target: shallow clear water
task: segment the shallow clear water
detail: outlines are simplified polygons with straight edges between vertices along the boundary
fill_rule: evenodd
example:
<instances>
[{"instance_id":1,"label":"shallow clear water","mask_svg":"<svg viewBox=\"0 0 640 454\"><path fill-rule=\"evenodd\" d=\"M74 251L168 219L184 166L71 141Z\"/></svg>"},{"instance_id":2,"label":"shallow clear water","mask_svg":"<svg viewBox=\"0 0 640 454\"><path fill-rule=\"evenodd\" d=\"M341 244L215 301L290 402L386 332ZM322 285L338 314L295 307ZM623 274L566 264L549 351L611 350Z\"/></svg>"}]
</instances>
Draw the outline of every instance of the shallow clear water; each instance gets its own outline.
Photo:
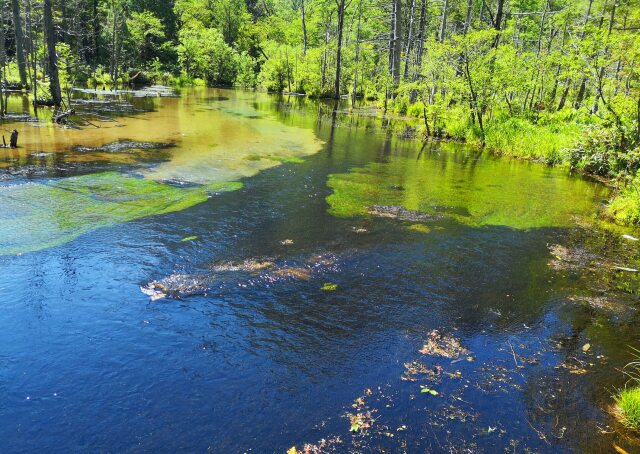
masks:
<instances>
[{"instance_id":1,"label":"shallow clear water","mask_svg":"<svg viewBox=\"0 0 640 454\"><path fill-rule=\"evenodd\" d=\"M4 126L20 129L21 149L0 151L0 405L0 435L4 452L158 451L281 452L310 443L330 452L446 452L468 449L484 452L604 452L616 443L632 451L638 443L607 414L611 391L626 380L617 369L631 359L627 345L639 345L636 277L605 266L553 266L556 245L587 250L605 262L638 268L638 246L590 221L609 191L601 185L541 165L496 158L461 144L428 144L398 138L393 126L369 118L331 114L331 106L261 94L218 90L185 90L180 98L122 98L136 110L114 113L117 121L73 131L21 122ZM199 281L197 292L151 301L139 288L172 275ZM434 329L459 341L468 352L454 358L419 353ZM353 416L360 414L373 422L352 434Z\"/></svg>"}]
</instances>

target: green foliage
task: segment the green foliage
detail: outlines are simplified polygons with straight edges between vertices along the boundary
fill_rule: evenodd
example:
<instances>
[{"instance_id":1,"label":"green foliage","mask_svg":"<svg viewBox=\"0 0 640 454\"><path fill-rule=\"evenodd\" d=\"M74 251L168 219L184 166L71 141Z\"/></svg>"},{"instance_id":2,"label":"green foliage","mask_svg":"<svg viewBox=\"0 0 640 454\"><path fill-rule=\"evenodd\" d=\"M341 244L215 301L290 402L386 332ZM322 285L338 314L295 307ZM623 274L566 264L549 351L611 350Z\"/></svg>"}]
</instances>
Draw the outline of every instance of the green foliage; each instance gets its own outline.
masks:
<instances>
[{"instance_id":1,"label":"green foliage","mask_svg":"<svg viewBox=\"0 0 640 454\"><path fill-rule=\"evenodd\" d=\"M625 179L621 183L622 187L618 193L605 209L605 215L611 219L622 224L640 224L640 177L636 176Z\"/></svg>"},{"instance_id":2,"label":"green foliage","mask_svg":"<svg viewBox=\"0 0 640 454\"><path fill-rule=\"evenodd\" d=\"M216 28L207 28L196 22L183 26L179 33L179 44L177 49L180 62L185 71L186 75L192 78L201 78L211 85L231 85L235 82L238 71L238 53L224 41L221 33Z\"/></svg>"},{"instance_id":3,"label":"green foliage","mask_svg":"<svg viewBox=\"0 0 640 454\"><path fill-rule=\"evenodd\" d=\"M622 174L634 174L640 167L640 146L632 149L622 146L623 141L620 131L614 128L592 127L586 130L582 138L577 142L575 146L569 149L569 161L572 168L599 175L612 177Z\"/></svg>"},{"instance_id":4,"label":"green foliage","mask_svg":"<svg viewBox=\"0 0 640 454\"><path fill-rule=\"evenodd\" d=\"M629 387L621 391L615 398L616 404L621 414L621 421L630 428L637 430L640 430L640 387Z\"/></svg>"},{"instance_id":5,"label":"green foliage","mask_svg":"<svg viewBox=\"0 0 640 454\"><path fill-rule=\"evenodd\" d=\"M146 62L158 54L162 42L165 38L165 28L159 18L149 11L133 12L126 23L132 43L132 47L135 52L136 61Z\"/></svg>"}]
</instances>

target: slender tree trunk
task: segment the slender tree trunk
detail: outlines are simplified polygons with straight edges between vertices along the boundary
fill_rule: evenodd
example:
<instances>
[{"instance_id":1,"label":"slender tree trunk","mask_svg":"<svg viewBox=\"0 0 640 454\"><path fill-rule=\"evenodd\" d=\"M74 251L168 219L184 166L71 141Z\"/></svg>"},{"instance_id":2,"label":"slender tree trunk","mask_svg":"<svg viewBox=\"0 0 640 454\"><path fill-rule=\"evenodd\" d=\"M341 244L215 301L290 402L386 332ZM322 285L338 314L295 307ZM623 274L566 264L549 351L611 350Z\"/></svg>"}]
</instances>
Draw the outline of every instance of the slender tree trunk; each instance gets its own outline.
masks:
<instances>
[{"instance_id":1,"label":"slender tree trunk","mask_svg":"<svg viewBox=\"0 0 640 454\"><path fill-rule=\"evenodd\" d=\"M424 49L424 41L426 26L426 16L427 0L422 0L420 16L418 42L418 46L415 64L415 68L413 78L414 82L418 80L421 69L423 55ZM418 92L414 89L410 92L410 102L413 103L416 101Z\"/></svg>"},{"instance_id":2,"label":"slender tree trunk","mask_svg":"<svg viewBox=\"0 0 640 454\"><path fill-rule=\"evenodd\" d=\"M45 32L47 48L47 55L51 96L55 107L60 108L62 104L62 99L59 80L58 65L58 61L56 51L56 41L52 10L52 0L44 0L43 11L44 28Z\"/></svg>"},{"instance_id":3,"label":"slender tree trunk","mask_svg":"<svg viewBox=\"0 0 640 454\"><path fill-rule=\"evenodd\" d=\"M636 139L636 145L640 144L640 96L638 97L637 106L637 115L636 113L637 118L637 122Z\"/></svg>"},{"instance_id":4,"label":"slender tree trunk","mask_svg":"<svg viewBox=\"0 0 640 454\"><path fill-rule=\"evenodd\" d=\"M401 33L402 25L402 4L401 0L393 0L392 28L390 48L391 50L390 66L391 72L393 78L394 84L398 84L400 80L400 66L402 47L402 31Z\"/></svg>"},{"instance_id":5,"label":"slender tree trunk","mask_svg":"<svg viewBox=\"0 0 640 454\"><path fill-rule=\"evenodd\" d=\"M438 41L441 45L444 42L447 24L447 19L449 4L449 0L444 0L443 7L442 15L439 33L438 37ZM435 96L437 89L437 74L434 78L429 97L429 103L433 104L435 100ZM436 126L434 122L434 130Z\"/></svg>"},{"instance_id":6,"label":"slender tree trunk","mask_svg":"<svg viewBox=\"0 0 640 454\"><path fill-rule=\"evenodd\" d=\"M466 16L463 28L463 35L467 36L466 35L470 27L471 23L472 16L473 10L473 0L468 0L466 14Z\"/></svg>"},{"instance_id":7,"label":"slender tree trunk","mask_svg":"<svg viewBox=\"0 0 640 454\"><path fill-rule=\"evenodd\" d=\"M26 67L26 63L24 49L24 38L22 26L22 21L20 13L20 5L19 0L12 0L12 9L15 32L16 58L17 58L21 86L26 87L28 83Z\"/></svg>"},{"instance_id":8,"label":"slender tree trunk","mask_svg":"<svg viewBox=\"0 0 640 454\"><path fill-rule=\"evenodd\" d=\"M5 42L6 38L5 29L5 18L4 16L5 0L0 0L0 117L4 117L6 113L5 94L5 83L4 76L6 61L6 53Z\"/></svg>"},{"instance_id":9,"label":"slender tree trunk","mask_svg":"<svg viewBox=\"0 0 640 454\"><path fill-rule=\"evenodd\" d=\"M482 146L484 146L485 142L485 134L483 118L483 113L479 107L478 99L473 83L470 72L469 65L468 56L465 56L464 67L464 71L471 96L471 99L473 107L473 112L475 113L481 133Z\"/></svg>"},{"instance_id":10,"label":"slender tree trunk","mask_svg":"<svg viewBox=\"0 0 640 454\"><path fill-rule=\"evenodd\" d=\"M111 0L112 12L112 19L113 23L112 30L112 44L111 67L111 75L113 86L117 89L118 82L119 50L118 31L117 23L118 25L118 15L117 6L115 0Z\"/></svg>"},{"instance_id":11,"label":"slender tree trunk","mask_svg":"<svg viewBox=\"0 0 640 454\"><path fill-rule=\"evenodd\" d=\"M614 0L611 11L609 24L608 28L606 42L607 40L607 45L605 46L604 53L608 53L608 43L611 36L612 31L615 18L616 9L617 5ZM602 89L603 85L601 81L598 85L596 93L593 104L591 110L592 115L597 112L599 100L603 97ZM597 77L602 81L604 74L605 70L604 66L600 66Z\"/></svg>"},{"instance_id":12,"label":"slender tree trunk","mask_svg":"<svg viewBox=\"0 0 640 454\"><path fill-rule=\"evenodd\" d=\"M411 47L413 43L414 16L415 10L415 0L411 0L411 4L409 25L406 45L405 50L404 70L403 74L403 78L405 81L408 77L409 71L409 64L411 51Z\"/></svg>"},{"instance_id":13,"label":"slender tree trunk","mask_svg":"<svg viewBox=\"0 0 640 454\"><path fill-rule=\"evenodd\" d=\"M341 78L342 54L343 28L344 30L344 18L346 6L345 3L346 0L335 0L338 7L338 29L336 61L336 73L334 91L334 95L335 99L339 99L341 94L340 85Z\"/></svg>"},{"instance_id":14,"label":"slender tree trunk","mask_svg":"<svg viewBox=\"0 0 640 454\"><path fill-rule=\"evenodd\" d=\"M305 4L304 0L301 0L301 20L302 24L303 40L303 55L306 55L307 47L308 43L307 38L306 19L305 14Z\"/></svg>"},{"instance_id":15,"label":"slender tree trunk","mask_svg":"<svg viewBox=\"0 0 640 454\"><path fill-rule=\"evenodd\" d=\"M353 89L351 98L351 102L352 108L355 108L355 104L357 95L358 85L358 71L360 51L360 32L361 28L362 8L362 1L358 5L358 18L356 34L355 64Z\"/></svg>"},{"instance_id":16,"label":"slender tree trunk","mask_svg":"<svg viewBox=\"0 0 640 454\"><path fill-rule=\"evenodd\" d=\"M494 24L495 29L498 33L496 36L493 46L494 48L498 46L500 39L501 34L504 11L505 0L498 0L496 14Z\"/></svg>"},{"instance_id":17,"label":"slender tree trunk","mask_svg":"<svg viewBox=\"0 0 640 454\"><path fill-rule=\"evenodd\" d=\"M449 2L448 0L444 0L442 16L440 31L438 39L439 43L443 43L444 41L446 31L447 23L447 19L449 6Z\"/></svg>"},{"instance_id":18,"label":"slender tree trunk","mask_svg":"<svg viewBox=\"0 0 640 454\"><path fill-rule=\"evenodd\" d=\"M92 32L91 42L92 44L92 56L93 60L97 59L98 53L98 38L100 34L100 21L98 13L98 0L93 0L92 7L93 11Z\"/></svg>"},{"instance_id":19,"label":"slender tree trunk","mask_svg":"<svg viewBox=\"0 0 640 454\"><path fill-rule=\"evenodd\" d=\"M579 109L581 106L584 99L585 92L586 90L587 78L583 77L581 80L579 89L574 104L574 109ZM582 31L580 35L580 41L583 40L586 33L586 28L588 24L590 18L592 6L594 0L590 0L588 6L587 13L586 13Z\"/></svg>"},{"instance_id":20,"label":"slender tree trunk","mask_svg":"<svg viewBox=\"0 0 640 454\"><path fill-rule=\"evenodd\" d=\"M542 40L542 38L544 34L544 29L548 10L550 1L548 0L546 1L541 20L540 28L537 46L537 56L539 56L541 52Z\"/></svg>"}]
</instances>

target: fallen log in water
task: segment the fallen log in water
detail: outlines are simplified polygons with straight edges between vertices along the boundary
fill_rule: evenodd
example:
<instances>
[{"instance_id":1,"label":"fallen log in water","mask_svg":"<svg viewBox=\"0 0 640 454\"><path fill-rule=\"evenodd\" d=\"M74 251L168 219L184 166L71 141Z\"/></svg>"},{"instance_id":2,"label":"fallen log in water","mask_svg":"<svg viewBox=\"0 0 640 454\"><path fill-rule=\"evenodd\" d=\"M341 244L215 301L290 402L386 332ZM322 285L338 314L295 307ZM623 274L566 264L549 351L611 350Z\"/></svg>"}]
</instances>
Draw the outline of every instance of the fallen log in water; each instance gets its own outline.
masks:
<instances>
[{"instance_id":1,"label":"fallen log in water","mask_svg":"<svg viewBox=\"0 0 640 454\"><path fill-rule=\"evenodd\" d=\"M59 124L66 123L68 119L68 117L73 115L75 114L75 110L74 109L70 109L68 110L60 113L56 115L54 115L53 119L55 123Z\"/></svg>"}]
</instances>

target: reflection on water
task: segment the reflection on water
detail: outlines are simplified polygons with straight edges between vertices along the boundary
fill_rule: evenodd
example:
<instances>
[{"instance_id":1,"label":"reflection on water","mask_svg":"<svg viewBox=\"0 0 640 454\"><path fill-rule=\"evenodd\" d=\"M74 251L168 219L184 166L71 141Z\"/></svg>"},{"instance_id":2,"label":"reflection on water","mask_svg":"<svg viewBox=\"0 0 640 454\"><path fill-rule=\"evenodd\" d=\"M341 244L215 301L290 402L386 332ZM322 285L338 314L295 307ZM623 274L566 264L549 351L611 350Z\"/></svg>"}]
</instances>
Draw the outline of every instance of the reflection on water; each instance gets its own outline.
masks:
<instances>
[{"instance_id":1,"label":"reflection on water","mask_svg":"<svg viewBox=\"0 0 640 454\"><path fill-rule=\"evenodd\" d=\"M607 414L611 390L626 380L617 370L630 359L628 345L638 345L638 275L614 269L614 265L640 269L638 244L584 222L607 192L600 185L534 164L498 160L467 147L441 143L422 150L418 142L398 139L375 119L334 114L322 103L221 90L195 90L177 98L123 101L146 108L99 129L76 131L22 124L25 147L3 153L0 247L38 251L0 257L0 393L0 435L4 452L97 451L284 452L292 446L323 445L331 452L608 452L615 443L632 452L640 445ZM202 277L206 288L153 302L139 288L155 280L172 286L178 276ZM459 342L458 357L436 354L430 339L451 339ZM242 178L242 189L219 183ZM174 145L149 149L139 143Z\"/></svg>"}]
</instances>

